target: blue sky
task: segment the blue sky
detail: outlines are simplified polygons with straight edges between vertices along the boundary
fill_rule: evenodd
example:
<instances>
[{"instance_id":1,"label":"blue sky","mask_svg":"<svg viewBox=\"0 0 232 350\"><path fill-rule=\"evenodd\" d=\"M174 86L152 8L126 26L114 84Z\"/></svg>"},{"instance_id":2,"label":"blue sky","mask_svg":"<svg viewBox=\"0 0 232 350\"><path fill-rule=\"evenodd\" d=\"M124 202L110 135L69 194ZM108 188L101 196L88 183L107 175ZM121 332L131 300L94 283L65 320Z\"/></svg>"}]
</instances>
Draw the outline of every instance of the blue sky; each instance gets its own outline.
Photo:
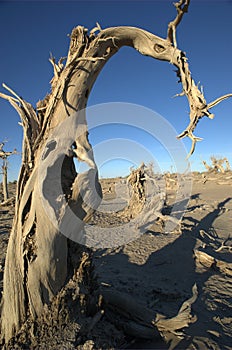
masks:
<instances>
[{"instance_id":1,"label":"blue sky","mask_svg":"<svg viewBox=\"0 0 232 350\"><path fill-rule=\"evenodd\" d=\"M50 91L49 81L52 77L52 68L48 60L50 51L57 59L66 55L69 43L68 35L74 26L81 25L92 29L98 21L103 28L120 25L138 26L161 36L166 36L168 22L173 19L176 14L172 1L151 1L11 1L0 1L0 45L1 49L0 82L4 82L30 103L34 105ZM172 66L165 62L157 61L139 54L131 48L122 48L106 65L96 81L89 99L89 107L99 103L116 102L125 102L138 104L157 112L171 124L179 134L188 123L188 106L185 97L172 98L181 91L181 86L178 82ZM192 74L195 81L203 84L206 100L210 102L221 95L232 92L232 70L231 66L232 46L231 34L232 30L232 1L192 0L188 12L178 28L177 37L178 47L187 53ZM196 150L190 161L193 170L203 170L201 159L209 160L210 155L227 156L232 164L232 141L231 137L232 117L232 99L223 102L212 110L215 114L215 120L203 119L197 128L196 134L205 140L197 144ZM15 147L21 151L22 131L18 124L19 116L6 101L0 100L0 115L1 121L0 140L9 139L5 149L11 150ZM101 167L101 176L120 175L124 176L131 163L123 158L122 153L120 163L116 160ZM150 149L162 170L170 170L171 165L158 146L156 151L153 143L144 141L147 149ZM9 171L10 179L15 179L20 165L20 156L10 157ZM127 138L126 130L108 129L108 138ZM89 137L94 146L106 139L94 131ZM183 142L187 149L191 149L189 140ZM142 143L143 135L139 135L137 141ZM128 130L128 139L133 135ZM136 140L136 132L131 139ZM1 86L0 91L5 92Z\"/></svg>"}]
</instances>

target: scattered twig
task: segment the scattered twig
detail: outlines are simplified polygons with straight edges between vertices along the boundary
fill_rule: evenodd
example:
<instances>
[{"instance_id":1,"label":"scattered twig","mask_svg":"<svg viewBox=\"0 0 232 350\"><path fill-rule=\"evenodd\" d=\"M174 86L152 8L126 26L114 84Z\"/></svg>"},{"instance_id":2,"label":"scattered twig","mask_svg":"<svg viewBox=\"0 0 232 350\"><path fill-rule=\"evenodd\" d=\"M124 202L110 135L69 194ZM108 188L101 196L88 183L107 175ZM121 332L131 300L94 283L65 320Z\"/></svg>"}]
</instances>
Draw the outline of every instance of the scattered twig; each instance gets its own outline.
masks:
<instances>
[{"instance_id":1,"label":"scattered twig","mask_svg":"<svg viewBox=\"0 0 232 350\"><path fill-rule=\"evenodd\" d=\"M206 236L211 240L215 241L215 238L205 231L204 230L200 230L199 232L202 238L204 238L204 236Z\"/></svg>"},{"instance_id":2,"label":"scattered twig","mask_svg":"<svg viewBox=\"0 0 232 350\"><path fill-rule=\"evenodd\" d=\"M229 252L232 252L232 246L229 246L225 244L230 240L231 240L230 235L228 238L221 243L220 247L215 250L215 252L219 252L223 250L229 250Z\"/></svg>"}]
</instances>

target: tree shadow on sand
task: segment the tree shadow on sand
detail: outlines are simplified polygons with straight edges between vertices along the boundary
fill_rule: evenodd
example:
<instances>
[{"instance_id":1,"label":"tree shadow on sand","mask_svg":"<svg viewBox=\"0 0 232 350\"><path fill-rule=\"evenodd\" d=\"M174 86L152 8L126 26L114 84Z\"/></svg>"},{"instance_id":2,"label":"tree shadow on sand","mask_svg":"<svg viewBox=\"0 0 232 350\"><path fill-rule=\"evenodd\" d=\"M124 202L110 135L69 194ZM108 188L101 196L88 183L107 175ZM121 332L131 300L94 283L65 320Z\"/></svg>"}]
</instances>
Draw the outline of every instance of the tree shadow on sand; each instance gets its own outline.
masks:
<instances>
[{"instance_id":1,"label":"tree shadow on sand","mask_svg":"<svg viewBox=\"0 0 232 350\"><path fill-rule=\"evenodd\" d=\"M177 347L179 349L186 349L192 342L199 349L209 348L214 342L223 346L229 345L231 341L230 335L223 333L222 326L218 320L224 315L229 317L232 300L227 300L222 306L220 290L217 295L218 301L211 305L209 301L212 296L207 289L207 284L210 279L227 279L219 271L211 267L202 273L197 272L194 254L194 250L200 242L207 244L199 233L201 229L207 231L211 229L216 218L223 214L225 206L232 198L227 198L218 204L214 210L206 214L200 221L193 219L191 227L182 229L182 234L178 236L170 234L156 234L146 233L137 240L124 247L119 248L106 254L106 251L96 251L95 258L96 273L102 289L116 290L130 295L142 304L158 313L164 314L167 318L175 316L183 302L191 296L193 284L197 283L198 297L192 308L192 313L197 316L197 321L189 326L184 332L190 337L181 341ZM153 349L168 348L163 344L159 344L154 341L139 341L139 334L137 341L128 348ZM232 262L231 254L220 254L220 258L224 257L228 262ZM232 283L227 282L232 290ZM215 252L210 251L211 256ZM214 256L218 258L218 253Z\"/></svg>"}]
</instances>

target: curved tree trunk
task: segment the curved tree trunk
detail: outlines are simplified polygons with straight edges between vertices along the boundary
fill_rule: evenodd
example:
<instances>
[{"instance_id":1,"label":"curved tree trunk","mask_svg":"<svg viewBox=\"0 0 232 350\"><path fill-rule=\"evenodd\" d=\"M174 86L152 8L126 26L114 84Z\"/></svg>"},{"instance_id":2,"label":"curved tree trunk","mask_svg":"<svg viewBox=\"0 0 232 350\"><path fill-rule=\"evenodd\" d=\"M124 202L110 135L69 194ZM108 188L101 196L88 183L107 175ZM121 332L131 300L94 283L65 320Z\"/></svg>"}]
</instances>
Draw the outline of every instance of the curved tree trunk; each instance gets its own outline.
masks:
<instances>
[{"instance_id":1,"label":"curved tree trunk","mask_svg":"<svg viewBox=\"0 0 232 350\"><path fill-rule=\"evenodd\" d=\"M97 37L93 35L89 37L84 27L77 27L72 31L70 47L65 67L62 68L53 61L55 75L51 82L52 92L42 101L37 104L37 114L33 109L31 105L20 98L8 98L21 115L24 133L23 162L18 181L16 204L16 212L7 252L4 277L4 289L2 313L2 334L7 342L18 330L23 322L30 314L34 317L40 315L44 304L49 302L65 283L68 275L69 265L67 239L53 223L47 215L44 205L45 198L41 198L40 184L41 178L40 161L55 127L59 126L64 120L79 110L85 108L90 91L100 71L108 59L123 45L129 45L147 53L154 51L154 56L160 57L150 45L166 45L168 52L167 59L173 50L172 46L164 40L158 38L151 34L136 28L112 28L101 31ZM58 143L67 142L67 136L63 133L57 135L55 152L50 152L45 169L44 187L42 195L46 197L46 191L50 191L49 181L56 181L55 177L49 178L49 169L57 169L57 163L66 162L63 168L61 192L55 194L56 198L65 194L67 206L71 203L78 208L82 205L74 192L81 186L73 164L73 155L70 151L73 144L80 160L87 161L90 167L85 177L96 177L96 184L98 181L96 168L86 130L79 139L70 138L64 155L64 148L59 148ZM81 115L80 125L86 124L85 117ZM60 219L60 226L65 220L65 213ZM91 173L91 169L96 171ZM86 212L86 216L90 213Z\"/></svg>"},{"instance_id":2,"label":"curved tree trunk","mask_svg":"<svg viewBox=\"0 0 232 350\"><path fill-rule=\"evenodd\" d=\"M168 61L176 66L183 86L183 90L189 100L190 106L190 124L181 137L186 136L193 137L192 133L199 119L205 115L209 116L208 107L202 94L195 85L191 77L185 55L174 46L169 34L167 39L163 39L141 29L129 27L118 27L102 30L98 27L99 32L96 36L94 29L89 35L84 27L78 26L72 30L70 46L65 66L62 59L56 64L53 58L49 59L54 66L54 76L51 82L51 92L43 101L39 101L36 110L30 105L8 88L13 97L1 94L5 98L14 106L21 116L24 133L23 154L22 165L18 179L15 216L8 246L4 276L4 290L2 302L1 329L3 339L7 342L20 328L25 319L30 316L34 318L42 313L43 305L49 302L65 283L75 267L70 265L70 253L66 239L72 234L67 231L65 236L61 232L67 223L67 218L69 207L75 212L79 212L85 222L92 212L78 196L80 189L89 194L93 193L96 184L100 195L100 186L98 182L97 170L88 136L85 117L82 113L74 126L77 130L81 127L83 132L78 137L67 135L61 130L54 135L54 131L66 119L86 107L89 94L96 79L102 68L108 60L112 56L124 45L131 46L143 54L161 60ZM76 154L81 161L85 161L89 166L89 170L81 176L76 173L73 160ZM60 226L54 225L47 213L44 202L48 203ZM63 197L59 207L55 210L49 200L53 195L54 202ZM52 193L53 184L61 179L61 183L58 192ZM78 236L83 228L82 225L74 230ZM62 170L61 177L57 176L56 171L61 166Z\"/></svg>"}]
</instances>

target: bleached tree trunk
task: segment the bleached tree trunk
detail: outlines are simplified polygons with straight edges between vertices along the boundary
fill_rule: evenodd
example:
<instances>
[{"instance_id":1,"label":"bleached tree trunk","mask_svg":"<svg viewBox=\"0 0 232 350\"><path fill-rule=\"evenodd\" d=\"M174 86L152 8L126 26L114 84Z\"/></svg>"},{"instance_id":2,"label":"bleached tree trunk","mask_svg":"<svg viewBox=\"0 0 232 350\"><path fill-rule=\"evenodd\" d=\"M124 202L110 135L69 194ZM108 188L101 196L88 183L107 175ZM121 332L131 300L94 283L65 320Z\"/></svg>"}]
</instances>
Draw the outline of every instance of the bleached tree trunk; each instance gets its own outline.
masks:
<instances>
[{"instance_id":1,"label":"bleached tree trunk","mask_svg":"<svg viewBox=\"0 0 232 350\"><path fill-rule=\"evenodd\" d=\"M60 193L55 193L55 198L65 197L66 203L58 219L60 226L64 227L68 207L72 206L73 211L83 209L83 220L91 214L91 210L86 208L78 196L79 192L83 185L83 178L76 174L73 159L76 154L81 161L86 161L90 168L83 176L88 185L83 191L91 194L94 190L94 182L99 189L97 170L88 136L85 118L82 113L77 129L82 127L85 131L79 138L69 137L62 132L56 135L55 148L43 162L44 152L55 128L78 111L86 107L87 101L93 85L98 75L105 64L122 46L130 46L145 55L174 64L183 86L183 93L188 97L190 108L190 124L180 137L189 136L193 141L193 151L197 140L192 133L199 119L205 115L212 117L208 110L211 106L206 103L204 97L195 84L190 74L185 54L176 47L175 28L180 20L178 11L178 22L172 22L168 30L168 37L163 39L142 29L130 27L115 27L102 30L99 26L89 33L84 27L79 26L73 29L70 39L70 46L65 65L62 59L56 64L54 58L50 59L54 69L54 76L51 83L51 93L38 103L36 110L29 104L5 86L13 96L1 94L2 97L8 99L21 116L24 135L22 164L18 180L16 201L15 216L8 246L4 275L4 289L2 301L1 330L2 336L6 342L18 331L27 317L35 318L41 314L45 303L49 303L53 296L59 291L75 268L70 262L71 253L67 244L68 240L50 220L44 207L46 199L46 190L41 194L40 184L41 166L44 171L44 182L49 181L48 170L54 170L58 163L63 163L61 177ZM180 11L184 2L180 1L179 6ZM75 151L70 151L73 145Z\"/></svg>"},{"instance_id":2,"label":"bleached tree trunk","mask_svg":"<svg viewBox=\"0 0 232 350\"><path fill-rule=\"evenodd\" d=\"M9 199L8 188L7 171L7 161L4 161L2 167L3 180L2 184L3 188L3 193L4 201L7 201L8 197Z\"/></svg>"}]
</instances>

